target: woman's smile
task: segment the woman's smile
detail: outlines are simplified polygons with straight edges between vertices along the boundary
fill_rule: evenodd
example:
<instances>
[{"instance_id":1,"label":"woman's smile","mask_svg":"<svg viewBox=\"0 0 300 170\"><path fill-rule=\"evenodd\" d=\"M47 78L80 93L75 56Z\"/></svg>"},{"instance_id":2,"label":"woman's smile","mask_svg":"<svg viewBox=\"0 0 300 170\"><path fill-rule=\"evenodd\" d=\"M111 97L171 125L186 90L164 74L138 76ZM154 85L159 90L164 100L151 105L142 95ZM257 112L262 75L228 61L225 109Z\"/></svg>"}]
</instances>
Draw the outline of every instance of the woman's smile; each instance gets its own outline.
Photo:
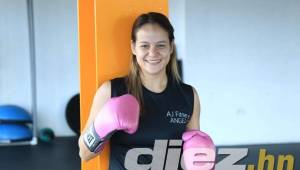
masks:
<instances>
[{"instance_id":1,"label":"woman's smile","mask_svg":"<svg viewBox=\"0 0 300 170\"><path fill-rule=\"evenodd\" d=\"M157 65L158 64L163 60L159 59L146 59L144 60L147 64L148 63L152 65Z\"/></svg>"}]
</instances>

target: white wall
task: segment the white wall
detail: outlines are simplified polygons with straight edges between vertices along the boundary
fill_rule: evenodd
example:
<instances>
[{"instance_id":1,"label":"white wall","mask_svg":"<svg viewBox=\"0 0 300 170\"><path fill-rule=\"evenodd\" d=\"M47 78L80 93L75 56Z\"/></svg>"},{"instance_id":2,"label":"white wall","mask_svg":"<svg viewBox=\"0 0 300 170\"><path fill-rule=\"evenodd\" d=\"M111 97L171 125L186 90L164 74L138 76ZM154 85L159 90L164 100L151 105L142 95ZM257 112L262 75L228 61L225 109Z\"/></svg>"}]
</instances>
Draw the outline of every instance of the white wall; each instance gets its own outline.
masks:
<instances>
[{"instance_id":1,"label":"white wall","mask_svg":"<svg viewBox=\"0 0 300 170\"><path fill-rule=\"evenodd\" d=\"M185 81L195 87L200 95L202 108L200 123L202 130L207 131L218 145L290 142L300 142L300 136L298 132L300 116L299 106L300 96L300 47L300 1L294 0L254 0L250 1L230 0L223 1L213 0L187 0L185 5L186 41L186 56L183 63ZM170 8L170 13L176 13L176 9Z\"/></svg>"},{"instance_id":2,"label":"white wall","mask_svg":"<svg viewBox=\"0 0 300 170\"><path fill-rule=\"evenodd\" d=\"M79 92L79 62L77 46L77 4L76 0L54 0L48 1L34 0L34 11L35 27L37 67L37 90L38 122L38 127L47 126L52 128L60 135L69 135L74 133L69 128L66 122L65 115L65 108L68 101L74 94Z\"/></svg>"},{"instance_id":3,"label":"white wall","mask_svg":"<svg viewBox=\"0 0 300 170\"><path fill-rule=\"evenodd\" d=\"M29 41L28 22L27 13L26 0L0 0L0 105L7 104L17 104L29 111L31 111L31 104L32 106L31 97L30 66L29 45Z\"/></svg>"},{"instance_id":4,"label":"white wall","mask_svg":"<svg viewBox=\"0 0 300 170\"><path fill-rule=\"evenodd\" d=\"M37 122L38 128L49 127L53 129L57 136L65 136L74 135L67 124L65 116L65 108L68 101L73 95L79 92L79 70L77 42L77 4L76 0L53 0L49 1L33 0L34 9L36 54L37 104ZM26 1L14 0L0 0L0 17L1 21L0 32L0 100L0 104L11 103L24 107L30 111L32 105L31 101L29 53L28 24Z\"/></svg>"},{"instance_id":5,"label":"white wall","mask_svg":"<svg viewBox=\"0 0 300 170\"><path fill-rule=\"evenodd\" d=\"M185 7L186 3L185 0L169 0L169 18L174 28L174 32L177 56L178 59L185 59L186 55L186 5Z\"/></svg>"}]
</instances>

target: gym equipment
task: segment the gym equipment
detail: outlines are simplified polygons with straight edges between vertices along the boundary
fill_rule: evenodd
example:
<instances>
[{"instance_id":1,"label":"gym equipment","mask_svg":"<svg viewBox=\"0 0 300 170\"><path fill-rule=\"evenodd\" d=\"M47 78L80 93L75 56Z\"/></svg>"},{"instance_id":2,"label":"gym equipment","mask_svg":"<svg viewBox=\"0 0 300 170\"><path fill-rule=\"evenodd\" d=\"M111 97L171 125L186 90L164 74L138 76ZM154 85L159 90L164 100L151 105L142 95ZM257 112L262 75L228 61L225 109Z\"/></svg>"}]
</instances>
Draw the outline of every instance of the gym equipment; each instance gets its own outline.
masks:
<instances>
[{"instance_id":1,"label":"gym equipment","mask_svg":"<svg viewBox=\"0 0 300 170\"><path fill-rule=\"evenodd\" d=\"M69 101L66 108L66 119L69 126L77 135L78 137L80 134L80 96L81 95L77 94L73 96Z\"/></svg>"},{"instance_id":2,"label":"gym equipment","mask_svg":"<svg viewBox=\"0 0 300 170\"><path fill-rule=\"evenodd\" d=\"M31 114L21 107L20 107L16 105L1 105L0 108L0 145L10 145L15 144L13 145L24 144L36 144L36 140L34 137L34 130L33 132L34 126L32 116Z\"/></svg>"},{"instance_id":3,"label":"gym equipment","mask_svg":"<svg viewBox=\"0 0 300 170\"><path fill-rule=\"evenodd\" d=\"M42 128L39 132L38 139L43 142L48 143L52 142L52 141L55 137L54 131L50 128Z\"/></svg>"},{"instance_id":4,"label":"gym equipment","mask_svg":"<svg viewBox=\"0 0 300 170\"><path fill-rule=\"evenodd\" d=\"M27 0L27 9L26 9L28 17L28 33L29 42L28 40L29 47L30 71L31 93L31 97L27 100L31 100L31 104L30 115L23 109L17 108L17 106L4 106L6 107L1 106L0 115L0 124L1 128L0 135L2 141L0 141L0 145L20 145L29 144L33 145L37 144L36 129L36 121L37 107L36 73L35 49L34 26L33 4L33 0ZM21 142L1 143L5 140L10 141L14 141L25 140L27 138L31 140L27 141ZM30 126L28 127L25 126L24 123L30 123ZM7 122L9 124L3 124Z\"/></svg>"},{"instance_id":5,"label":"gym equipment","mask_svg":"<svg viewBox=\"0 0 300 170\"><path fill-rule=\"evenodd\" d=\"M24 141L31 140L33 135L32 134L32 130L28 127L25 125L18 124L14 124L4 123L5 124L0 124L0 143L8 143L20 141Z\"/></svg>"},{"instance_id":6,"label":"gym equipment","mask_svg":"<svg viewBox=\"0 0 300 170\"><path fill-rule=\"evenodd\" d=\"M3 105L1 106L0 107L0 123L32 123L32 119L29 113L24 109L18 106L14 105Z\"/></svg>"}]
</instances>

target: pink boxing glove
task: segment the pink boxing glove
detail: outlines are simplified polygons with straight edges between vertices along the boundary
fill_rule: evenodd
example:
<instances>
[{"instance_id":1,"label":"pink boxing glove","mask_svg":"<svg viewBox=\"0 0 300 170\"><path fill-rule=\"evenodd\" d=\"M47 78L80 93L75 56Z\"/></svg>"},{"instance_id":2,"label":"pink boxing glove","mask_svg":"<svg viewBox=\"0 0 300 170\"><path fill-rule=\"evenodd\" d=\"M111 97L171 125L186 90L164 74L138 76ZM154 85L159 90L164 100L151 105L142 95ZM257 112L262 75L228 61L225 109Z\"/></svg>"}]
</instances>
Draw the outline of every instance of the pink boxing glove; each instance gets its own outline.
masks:
<instances>
[{"instance_id":1,"label":"pink boxing glove","mask_svg":"<svg viewBox=\"0 0 300 170\"><path fill-rule=\"evenodd\" d=\"M95 118L93 123L88 130L84 135L84 142L91 152L97 153L102 150L104 143L111 137L113 133L119 130L123 130L127 133L132 134L137 131L139 120L139 113L140 109L139 104L136 98L130 94L126 94L121 96L109 99L104 105L100 111Z\"/></svg>"},{"instance_id":2,"label":"pink boxing glove","mask_svg":"<svg viewBox=\"0 0 300 170\"><path fill-rule=\"evenodd\" d=\"M183 147L183 156L182 161L183 169L188 170L211 170L214 168L216 155L216 149L214 144L210 136L205 133L198 130L191 130L183 133L182 138L184 142Z\"/></svg>"}]
</instances>

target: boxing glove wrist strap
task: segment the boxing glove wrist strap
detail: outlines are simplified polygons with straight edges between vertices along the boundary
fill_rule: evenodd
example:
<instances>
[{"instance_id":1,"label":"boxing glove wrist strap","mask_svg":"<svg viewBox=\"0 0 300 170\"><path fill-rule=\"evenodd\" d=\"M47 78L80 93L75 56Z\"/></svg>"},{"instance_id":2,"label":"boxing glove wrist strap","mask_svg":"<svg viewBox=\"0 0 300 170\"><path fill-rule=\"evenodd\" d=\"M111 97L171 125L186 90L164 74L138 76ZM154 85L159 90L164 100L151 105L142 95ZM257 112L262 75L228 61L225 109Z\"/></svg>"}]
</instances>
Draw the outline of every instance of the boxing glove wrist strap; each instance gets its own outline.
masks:
<instances>
[{"instance_id":1,"label":"boxing glove wrist strap","mask_svg":"<svg viewBox=\"0 0 300 170\"><path fill-rule=\"evenodd\" d=\"M102 150L103 146L105 142L106 141L110 138L115 131L113 131L106 135L105 137L101 138L97 133L93 124L92 124L84 135L83 138L83 140L85 144L90 151L94 153L97 153Z\"/></svg>"}]
</instances>

